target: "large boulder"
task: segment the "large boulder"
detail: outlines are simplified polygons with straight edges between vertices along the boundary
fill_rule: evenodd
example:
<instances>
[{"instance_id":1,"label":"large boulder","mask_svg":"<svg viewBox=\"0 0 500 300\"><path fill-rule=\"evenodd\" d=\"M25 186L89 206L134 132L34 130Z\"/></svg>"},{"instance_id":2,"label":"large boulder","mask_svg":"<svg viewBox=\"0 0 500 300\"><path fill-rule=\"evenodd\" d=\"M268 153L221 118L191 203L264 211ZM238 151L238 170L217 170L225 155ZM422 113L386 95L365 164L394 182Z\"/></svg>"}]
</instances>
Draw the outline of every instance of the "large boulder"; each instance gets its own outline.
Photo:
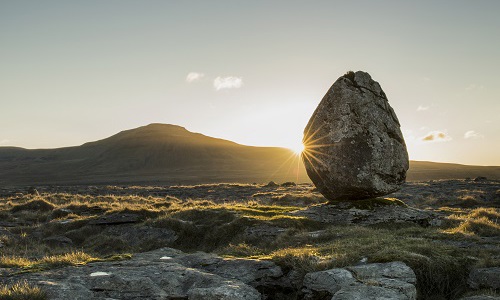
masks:
<instances>
[{"instance_id":1,"label":"large boulder","mask_svg":"<svg viewBox=\"0 0 500 300\"><path fill-rule=\"evenodd\" d=\"M307 173L320 192L328 199L332 201L355 200L382 196L397 191L405 181L409 163L407 150L398 119L379 83L373 80L368 73L359 71L348 73L337 80L328 91L311 117L304 131L303 141L305 148L302 154Z\"/></svg>"}]
</instances>

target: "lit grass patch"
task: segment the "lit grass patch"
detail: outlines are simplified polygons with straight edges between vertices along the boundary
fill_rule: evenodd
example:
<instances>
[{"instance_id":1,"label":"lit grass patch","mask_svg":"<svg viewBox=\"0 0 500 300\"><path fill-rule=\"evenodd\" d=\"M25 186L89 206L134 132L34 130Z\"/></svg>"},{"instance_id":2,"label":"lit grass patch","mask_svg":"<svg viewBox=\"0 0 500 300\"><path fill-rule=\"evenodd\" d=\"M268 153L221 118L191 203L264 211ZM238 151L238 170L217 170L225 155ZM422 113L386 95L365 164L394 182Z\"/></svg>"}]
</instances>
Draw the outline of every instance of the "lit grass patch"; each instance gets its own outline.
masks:
<instances>
[{"instance_id":1,"label":"lit grass patch","mask_svg":"<svg viewBox=\"0 0 500 300\"><path fill-rule=\"evenodd\" d=\"M10 285L0 285L0 300L45 300L49 299L45 291L43 291L40 287L29 284L27 281L23 281Z\"/></svg>"},{"instance_id":2,"label":"lit grass patch","mask_svg":"<svg viewBox=\"0 0 500 300\"><path fill-rule=\"evenodd\" d=\"M270 259L274 261L278 264L284 267L285 271L286 270L294 269L301 273L313 272L319 269L326 269L329 265L327 264L328 260L321 257L318 251L318 249L310 245L302 247L281 249L273 252L268 255L264 255L259 257L261 259Z\"/></svg>"},{"instance_id":3,"label":"lit grass patch","mask_svg":"<svg viewBox=\"0 0 500 300\"><path fill-rule=\"evenodd\" d=\"M466 235L492 236L496 236L500 235L500 224L497 223L485 217L480 217L478 218L471 218L467 219L462 222L456 227L445 231L445 232L453 234L457 234L458 233Z\"/></svg>"},{"instance_id":4,"label":"lit grass patch","mask_svg":"<svg viewBox=\"0 0 500 300\"><path fill-rule=\"evenodd\" d=\"M450 216L449 219L453 227L443 231L446 233L451 234L474 235L488 237L500 235L500 210L493 208L478 208L466 213L457 213Z\"/></svg>"},{"instance_id":5,"label":"lit grass patch","mask_svg":"<svg viewBox=\"0 0 500 300\"><path fill-rule=\"evenodd\" d=\"M263 255L263 251L259 248L252 245L250 245L246 243L240 243L238 244L230 244L226 247L221 250L222 256L227 257L234 257L257 258L261 255Z\"/></svg>"},{"instance_id":6,"label":"lit grass patch","mask_svg":"<svg viewBox=\"0 0 500 300\"><path fill-rule=\"evenodd\" d=\"M84 265L91 262L106 261L111 261L131 258L131 254L119 254L103 258L99 258L80 251L65 253L63 254L46 256L37 260L31 260L26 258L14 256L4 256L0 257L0 267L18 268L28 272L34 272L68 266Z\"/></svg>"},{"instance_id":7,"label":"lit grass patch","mask_svg":"<svg viewBox=\"0 0 500 300\"><path fill-rule=\"evenodd\" d=\"M19 268L31 265L32 261L26 258L17 256L1 256L0 259L0 267L4 268L8 268L17 267Z\"/></svg>"}]
</instances>

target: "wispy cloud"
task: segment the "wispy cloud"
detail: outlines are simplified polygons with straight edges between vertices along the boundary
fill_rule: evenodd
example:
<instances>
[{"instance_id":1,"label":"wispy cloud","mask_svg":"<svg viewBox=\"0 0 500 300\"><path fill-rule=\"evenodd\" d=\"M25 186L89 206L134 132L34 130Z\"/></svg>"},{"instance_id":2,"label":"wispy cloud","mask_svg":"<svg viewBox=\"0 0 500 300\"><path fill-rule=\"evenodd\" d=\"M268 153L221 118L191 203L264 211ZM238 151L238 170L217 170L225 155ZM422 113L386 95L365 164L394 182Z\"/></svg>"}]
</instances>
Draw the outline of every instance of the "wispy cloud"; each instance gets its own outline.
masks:
<instances>
[{"instance_id":1,"label":"wispy cloud","mask_svg":"<svg viewBox=\"0 0 500 300\"><path fill-rule=\"evenodd\" d=\"M421 138L422 141L427 142L443 142L452 140L452 139L447 133L440 131L432 131L430 132Z\"/></svg>"},{"instance_id":2,"label":"wispy cloud","mask_svg":"<svg viewBox=\"0 0 500 300\"><path fill-rule=\"evenodd\" d=\"M230 76L228 77L219 77L215 78L214 82L214 86L217 91L222 89L226 89L239 88L243 85L243 81L241 77L236 77Z\"/></svg>"},{"instance_id":3,"label":"wispy cloud","mask_svg":"<svg viewBox=\"0 0 500 300\"><path fill-rule=\"evenodd\" d=\"M481 85L473 83L474 84L471 84L464 89L468 91L477 90L482 90L484 89L484 85Z\"/></svg>"},{"instance_id":4,"label":"wispy cloud","mask_svg":"<svg viewBox=\"0 0 500 300\"><path fill-rule=\"evenodd\" d=\"M205 76L203 73L193 72L189 72L186 78L186 82L191 83L195 81L197 81L201 79Z\"/></svg>"},{"instance_id":5,"label":"wispy cloud","mask_svg":"<svg viewBox=\"0 0 500 300\"><path fill-rule=\"evenodd\" d=\"M484 138L484 135L483 135L479 133L474 131L474 130L470 130L464 133L464 138L467 139L479 139Z\"/></svg>"},{"instance_id":6,"label":"wispy cloud","mask_svg":"<svg viewBox=\"0 0 500 300\"><path fill-rule=\"evenodd\" d=\"M417 111L425 111L429 109L431 107L429 106L424 106L420 105L417 107Z\"/></svg>"}]
</instances>

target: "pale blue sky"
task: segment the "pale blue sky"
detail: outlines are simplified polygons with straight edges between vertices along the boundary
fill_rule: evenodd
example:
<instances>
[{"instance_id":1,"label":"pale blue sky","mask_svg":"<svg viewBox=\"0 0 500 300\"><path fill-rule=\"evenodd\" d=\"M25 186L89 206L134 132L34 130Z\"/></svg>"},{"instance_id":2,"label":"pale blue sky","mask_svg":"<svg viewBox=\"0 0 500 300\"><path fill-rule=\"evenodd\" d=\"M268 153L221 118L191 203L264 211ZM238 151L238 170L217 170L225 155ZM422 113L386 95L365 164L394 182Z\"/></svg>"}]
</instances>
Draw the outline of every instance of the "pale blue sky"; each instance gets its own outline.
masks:
<instances>
[{"instance_id":1,"label":"pale blue sky","mask_svg":"<svg viewBox=\"0 0 500 300\"><path fill-rule=\"evenodd\" d=\"M500 1L175 1L39 1L0 1L0 146L12 145L30 148L49 148L74 145L103 138L120 131L156 122L178 124L189 130L235 141L243 144L292 147L301 141L303 129L314 109L333 82L348 70L365 70L381 84L401 122L411 159L486 165L500 165L500 19ZM200 74L190 82L186 80L189 73ZM214 81L222 85L217 90Z\"/></svg>"}]
</instances>

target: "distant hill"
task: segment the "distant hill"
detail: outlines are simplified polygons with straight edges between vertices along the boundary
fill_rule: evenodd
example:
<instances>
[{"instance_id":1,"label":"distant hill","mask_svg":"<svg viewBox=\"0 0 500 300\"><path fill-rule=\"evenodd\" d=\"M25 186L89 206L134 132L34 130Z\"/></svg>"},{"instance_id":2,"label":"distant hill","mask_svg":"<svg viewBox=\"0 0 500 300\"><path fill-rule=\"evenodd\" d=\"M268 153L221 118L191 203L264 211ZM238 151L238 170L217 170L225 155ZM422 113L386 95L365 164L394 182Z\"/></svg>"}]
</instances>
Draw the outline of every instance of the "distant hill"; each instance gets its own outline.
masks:
<instances>
[{"instance_id":1,"label":"distant hill","mask_svg":"<svg viewBox=\"0 0 500 300\"><path fill-rule=\"evenodd\" d=\"M117 183L152 184L166 184L233 181L249 182L280 181L308 181L303 170L297 179L297 173L299 158L289 149L273 147L254 147L241 145L230 141L214 138L191 132L180 126L163 124L151 124L139 128L123 131L108 138L74 147L30 150L11 147L0 147L0 185L80 184L113 184Z\"/></svg>"},{"instance_id":2,"label":"distant hill","mask_svg":"<svg viewBox=\"0 0 500 300\"><path fill-rule=\"evenodd\" d=\"M80 146L54 149L41 149L31 150L13 147L0 147L0 185L98 184L165 184L221 182L266 182L271 180L279 182L289 181L302 182L309 182L301 161L291 150L277 147L255 147L242 145L229 141L191 132L180 126L163 124L151 124L138 128L124 131L105 139L84 144ZM500 167L486 167L411 161L408 180L446 179L484 176L495 179L500 179Z\"/></svg>"}]
</instances>

